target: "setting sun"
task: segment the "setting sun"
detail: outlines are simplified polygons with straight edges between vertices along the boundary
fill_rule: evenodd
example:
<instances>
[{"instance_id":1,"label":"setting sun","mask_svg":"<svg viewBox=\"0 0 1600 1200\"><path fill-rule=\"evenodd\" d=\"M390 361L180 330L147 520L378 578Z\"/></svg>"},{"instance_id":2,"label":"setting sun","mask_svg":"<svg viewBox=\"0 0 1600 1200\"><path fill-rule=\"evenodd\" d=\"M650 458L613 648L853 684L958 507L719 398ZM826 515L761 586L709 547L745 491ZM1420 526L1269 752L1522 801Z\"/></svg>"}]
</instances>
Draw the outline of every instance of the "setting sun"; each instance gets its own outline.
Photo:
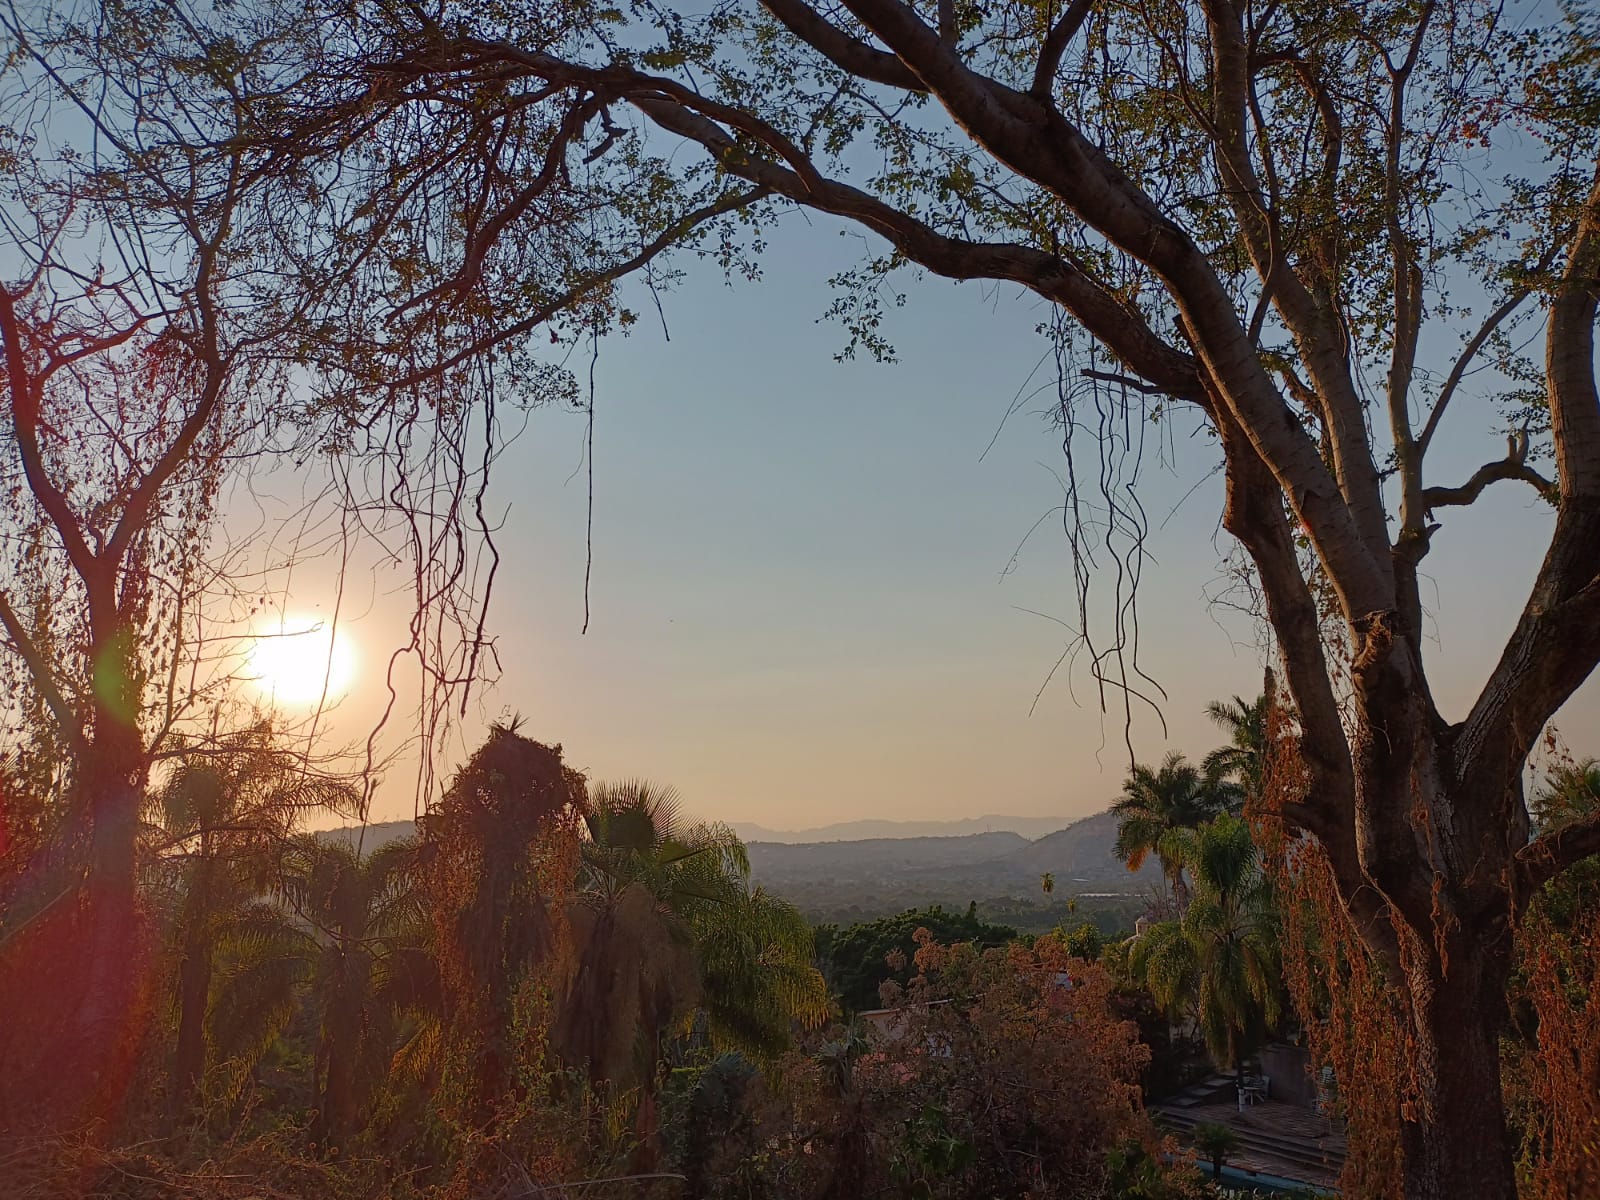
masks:
<instances>
[{"instance_id":1,"label":"setting sun","mask_svg":"<svg viewBox=\"0 0 1600 1200\"><path fill-rule=\"evenodd\" d=\"M342 631L335 631L330 623L319 618L291 615L255 635L245 674L260 689L279 702L290 704L314 704L322 700L335 701L347 692L353 677L355 661L353 646Z\"/></svg>"}]
</instances>

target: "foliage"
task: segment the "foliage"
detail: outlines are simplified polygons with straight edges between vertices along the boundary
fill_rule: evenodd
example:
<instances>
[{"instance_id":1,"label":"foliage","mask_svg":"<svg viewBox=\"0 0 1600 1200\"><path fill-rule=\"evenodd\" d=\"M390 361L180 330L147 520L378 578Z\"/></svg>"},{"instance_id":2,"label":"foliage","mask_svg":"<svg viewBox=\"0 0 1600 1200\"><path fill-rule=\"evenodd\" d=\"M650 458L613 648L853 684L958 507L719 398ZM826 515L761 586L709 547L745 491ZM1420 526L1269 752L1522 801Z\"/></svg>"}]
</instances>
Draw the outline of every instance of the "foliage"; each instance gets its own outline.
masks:
<instances>
[{"instance_id":1,"label":"foliage","mask_svg":"<svg viewBox=\"0 0 1600 1200\"><path fill-rule=\"evenodd\" d=\"M361 1118L376 1088L386 1077L397 1040L397 1021L405 1007L418 1003L418 993L432 966L414 954L425 934L415 875L418 844L411 840L393 841L363 857L349 844L301 836L285 855L279 889L301 929L316 1038L315 1118L310 1129L314 1141L335 1149L361 1126ZM265 991L258 967L284 960L282 925L256 937L266 946L251 945L254 955L230 979L234 1008L256 1004Z\"/></svg>"},{"instance_id":2,"label":"foliage","mask_svg":"<svg viewBox=\"0 0 1600 1200\"><path fill-rule=\"evenodd\" d=\"M907 986L889 985L892 1014L873 1031L844 1029L786 1060L777 1090L753 1111L768 1113L763 1133L752 1135L764 1149L760 1191L715 1190L710 1194L826 1198L878 1195L910 1198L1020 1195L1085 1198L1122 1196L1112 1158L1129 1143L1155 1153L1159 1146L1140 1102L1137 1076L1145 1053L1134 1030L1110 1009L1111 982L1102 969L1071 956L1058 938L981 950L967 942L944 946L923 929L916 937L916 972ZM1163 1197L1189 1194L1152 1156L1143 1172Z\"/></svg>"},{"instance_id":3,"label":"foliage","mask_svg":"<svg viewBox=\"0 0 1600 1200\"><path fill-rule=\"evenodd\" d=\"M1517 1048L1507 1083L1522 1127L1521 1163L1529 1196L1541 1198L1600 1196L1600 1169L1595 1162L1600 1140L1600 1095L1594 1084L1600 1065L1600 902L1593 895L1572 924L1563 923L1542 910L1529 918L1521 932L1518 976L1514 980L1512 1001L1529 1009L1520 1026L1526 1042Z\"/></svg>"},{"instance_id":4,"label":"foliage","mask_svg":"<svg viewBox=\"0 0 1600 1200\"><path fill-rule=\"evenodd\" d=\"M1018 937L1013 927L986 923L977 916L975 904L962 913L947 911L941 906L906 911L894 916L844 927L822 925L816 932L818 962L829 984L848 1013L876 1009L882 1005L880 988L889 980L905 986L914 974L915 934L924 929L945 943L965 942L982 949L1006 946Z\"/></svg>"},{"instance_id":5,"label":"foliage","mask_svg":"<svg viewBox=\"0 0 1600 1200\"><path fill-rule=\"evenodd\" d=\"M1419 1198L1469 1190L1508 1200L1515 1185L1499 1086L1500 1003L1526 895L1600 845L1600 820L1528 846L1521 776L1541 730L1600 662L1600 422L1593 350L1600 225L1594 23L1550 5L1524 19L1487 0L1415 0L1337 12L1304 2L1038 4L771 0L613 16L624 31L556 49L491 6L463 13L448 29L399 13L386 31L412 77L480 81L542 101L566 95L578 139L603 147L613 112L626 109L641 137L683 146L680 185L743 179L765 210L786 203L843 218L888 241L837 280L850 352L892 357L883 317L900 295L886 278L902 267L1026 287L1046 306L1070 492L1064 506L1089 668L1132 706L1145 696L1134 588L1147 562L1145 507L1138 495L1149 417L1192 423L1225 471L1223 526L1240 544L1244 602L1271 624L1312 785L1276 813L1290 841L1316 840L1354 933L1385 969L1387 1018L1410 1065L1400 1153L1405 1191ZM1482 690L1458 722L1445 719L1430 687L1421 565L1485 491L1510 483L1551 506L1549 542ZM1498 420L1510 427L1465 482L1441 472L1441 428L1482 439ZM1115 557L1111 603L1089 604L1095 564ZM1085 444L1108 460L1088 471L1072 459Z\"/></svg>"},{"instance_id":6,"label":"foliage","mask_svg":"<svg viewBox=\"0 0 1600 1200\"><path fill-rule=\"evenodd\" d=\"M869 1092L872 1108L900 1121L903 1132L895 1169L928 1196L964 1196L1033 1190L1040 1195L1093 1195L1105 1187L1106 1153L1127 1137L1151 1138L1136 1083L1146 1055L1133 1027L1117 1018L1110 1005L1111 983L1103 971L1072 956L1060 940L1046 935L1033 944L983 950L971 944L941 945L925 929L917 933L916 974L905 988L889 985L897 1020L886 1043L857 1066L857 1086Z\"/></svg>"},{"instance_id":7,"label":"foliage","mask_svg":"<svg viewBox=\"0 0 1600 1200\"><path fill-rule=\"evenodd\" d=\"M1206 707L1206 715L1228 735L1228 743L1211 751L1204 759L1203 768L1207 776L1232 780L1238 787L1246 804L1261 797L1265 779L1268 748L1267 725L1271 693L1264 692L1252 702L1235 695L1228 701L1210 701Z\"/></svg>"},{"instance_id":8,"label":"foliage","mask_svg":"<svg viewBox=\"0 0 1600 1200\"><path fill-rule=\"evenodd\" d=\"M1281 1016L1281 978L1277 940L1278 916L1270 882L1262 870L1248 824L1242 819L1224 814L1182 838L1179 854L1194 880L1194 896L1179 920L1155 924L1133 943L1131 970L1148 986L1156 1001L1174 1016L1193 1011L1216 1063L1242 1070L1243 1059L1259 1045Z\"/></svg>"},{"instance_id":9,"label":"foliage","mask_svg":"<svg viewBox=\"0 0 1600 1200\"><path fill-rule=\"evenodd\" d=\"M1069 931L1057 931L1071 956L1090 962L1098 961L1105 946L1105 939L1095 925L1089 922L1082 922Z\"/></svg>"},{"instance_id":10,"label":"foliage","mask_svg":"<svg viewBox=\"0 0 1600 1200\"><path fill-rule=\"evenodd\" d=\"M583 865L570 914L577 962L572 980L562 1000L554 1033L558 1052L599 1086L654 1088L656 1065L664 1059L669 1041L698 1020L714 1047L740 1050L757 1061L768 1061L787 1048L793 1026L817 1026L828 1014L826 987L812 963L811 930L794 908L751 884L749 863L742 843L727 827L684 823L672 790L636 781L593 788L584 817Z\"/></svg>"},{"instance_id":11,"label":"foliage","mask_svg":"<svg viewBox=\"0 0 1600 1200\"><path fill-rule=\"evenodd\" d=\"M180 757L150 799L146 840L154 874L149 885L153 903L170 924L163 934L176 959L170 976L178 1027L173 1070L174 1113L198 1105L207 1069L220 1070L221 1097L237 1101L246 1074L287 1018L294 951L274 952L295 935L260 898L277 883L284 850L297 820L308 811L353 811L358 801L347 781L321 773L279 745L270 724L262 723ZM255 1015L246 1018L213 993L219 952L229 959L224 976L230 993L245 992ZM278 978L271 982L260 977L269 962L277 964Z\"/></svg>"},{"instance_id":12,"label":"foliage","mask_svg":"<svg viewBox=\"0 0 1600 1200\"><path fill-rule=\"evenodd\" d=\"M1278 815L1283 805L1296 803L1311 780L1302 763L1291 716L1280 703L1271 710L1268 723L1268 771L1256 827L1264 867L1274 882L1280 902L1280 942L1285 986L1305 1030L1314 1066L1331 1068L1337 1085L1339 1112L1348 1127L1348 1153L1339 1183L1341 1194L1401 1196L1400 1162L1401 1106L1406 1103L1405 1054L1390 1012L1396 998L1384 968L1368 951L1338 895L1324 849L1310 839L1287 837Z\"/></svg>"},{"instance_id":13,"label":"foliage","mask_svg":"<svg viewBox=\"0 0 1600 1200\"><path fill-rule=\"evenodd\" d=\"M1240 1144L1240 1137L1230 1125L1214 1122L1202 1122L1193 1129L1191 1136L1192 1143L1200 1156L1211 1163L1213 1180L1220 1180L1222 1168L1225 1164L1227 1157L1237 1150Z\"/></svg>"},{"instance_id":14,"label":"foliage","mask_svg":"<svg viewBox=\"0 0 1600 1200\"><path fill-rule=\"evenodd\" d=\"M584 778L563 763L560 749L525 738L513 724L498 724L452 780L441 800L421 819L421 868L442 990L437 1043L443 1060L442 1093L447 1108L475 1125L489 1121L498 1103L519 1084L519 1066L534 1049L517 1038L518 1027L530 1021L536 1030L547 1026L551 999L570 954L566 914L578 867L578 827L587 802Z\"/></svg>"},{"instance_id":15,"label":"foliage","mask_svg":"<svg viewBox=\"0 0 1600 1200\"><path fill-rule=\"evenodd\" d=\"M1518 964L1507 997L1513 1016L1511 1037L1506 1038L1507 1090L1512 1111L1521 1131L1520 1167L1527 1195L1540 1198L1600 1196L1600 1170L1596 1169L1596 1151L1600 1144L1600 1097L1594 1085L1600 1063L1600 857L1590 857L1543 886L1518 934ZM1558 761L1533 797L1532 811L1542 830L1559 830L1593 812L1600 789L1600 773L1593 759Z\"/></svg>"},{"instance_id":16,"label":"foliage","mask_svg":"<svg viewBox=\"0 0 1600 1200\"><path fill-rule=\"evenodd\" d=\"M1132 872L1138 870L1149 854L1157 855L1172 893L1181 903L1187 895L1182 857L1183 831L1197 828L1216 815L1237 806L1237 791L1225 781L1221 766L1200 768L1188 763L1180 753L1170 753L1156 769L1135 763L1112 810L1119 817L1115 851Z\"/></svg>"}]
</instances>

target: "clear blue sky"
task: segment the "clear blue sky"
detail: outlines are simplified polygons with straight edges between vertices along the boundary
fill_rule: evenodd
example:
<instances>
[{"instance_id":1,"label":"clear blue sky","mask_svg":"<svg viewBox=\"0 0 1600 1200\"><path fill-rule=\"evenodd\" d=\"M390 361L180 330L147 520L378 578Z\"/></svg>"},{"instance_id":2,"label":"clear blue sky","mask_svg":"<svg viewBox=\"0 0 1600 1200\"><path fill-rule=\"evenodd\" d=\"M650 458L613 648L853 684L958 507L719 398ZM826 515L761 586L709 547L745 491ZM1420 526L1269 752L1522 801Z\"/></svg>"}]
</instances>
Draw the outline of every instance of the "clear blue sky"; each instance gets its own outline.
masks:
<instances>
[{"instance_id":1,"label":"clear blue sky","mask_svg":"<svg viewBox=\"0 0 1600 1200\"><path fill-rule=\"evenodd\" d=\"M1034 697L1070 634L1026 609L1073 620L1075 604L1066 543L1055 517L1035 532L1010 575L1001 576L1019 540L1061 500L1059 436L1044 418L1053 390L1012 416L986 457L983 452L1047 346L1035 330L1046 310L1019 290L906 277L907 305L891 317L898 365L833 361L846 335L820 318L830 298L827 277L858 260L863 243L822 220L791 214L771 236L764 282L727 288L710 265L689 263L688 281L664 298L670 341L650 309L633 336L603 342L596 371L595 555L590 632L581 636L585 494L582 415L543 409L501 463L494 494L511 512L498 541L505 559L492 613L505 676L473 706L478 721L516 710L534 736L565 744L570 761L599 778L641 775L676 785L696 814L790 829L861 817L942 818L997 812L1072 818L1102 809L1115 794L1127 763L1119 700L1104 718L1086 670L1061 671L1034 709ZM1215 449L1186 416L1168 431L1166 462L1148 461L1142 498L1154 529L1142 597L1143 663L1167 690L1168 739L1147 713L1134 723L1134 749L1143 760L1176 748L1198 756L1214 742L1201 708L1209 698L1258 691L1262 666L1249 620L1207 604L1229 541L1218 528L1222 492ZM1459 717L1492 663L1537 564L1550 516L1528 489L1501 483L1470 515L1452 514L1427 564L1425 599L1437 618L1434 679L1446 715ZM1505 450L1492 411L1468 393L1436 454L1434 481L1454 483ZM1600 749L1592 686L1559 721L1574 750ZM364 657L377 661L401 603L382 599L354 629ZM373 819L411 814L411 788L401 780L381 792ZM375 698L375 672L338 718L341 730L355 729Z\"/></svg>"}]
</instances>

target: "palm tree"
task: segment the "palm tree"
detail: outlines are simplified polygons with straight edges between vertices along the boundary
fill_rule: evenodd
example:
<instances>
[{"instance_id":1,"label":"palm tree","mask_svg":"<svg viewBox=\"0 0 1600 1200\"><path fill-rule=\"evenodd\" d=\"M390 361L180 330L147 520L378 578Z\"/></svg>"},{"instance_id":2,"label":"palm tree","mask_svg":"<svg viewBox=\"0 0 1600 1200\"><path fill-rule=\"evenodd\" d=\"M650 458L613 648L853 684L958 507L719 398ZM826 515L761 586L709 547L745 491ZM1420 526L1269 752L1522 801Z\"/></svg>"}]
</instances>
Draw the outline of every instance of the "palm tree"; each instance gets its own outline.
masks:
<instances>
[{"instance_id":1,"label":"palm tree","mask_svg":"<svg viewBox=\"0 0 1600 1200\"><path fill-rule=\"evenodd\" d=\"M749 860L742 842L726 826L684 823L675 791L642 780L594 787L589 801L580 888L570 917L579 966L557 1024L557 1040L568 1060L586 1063L594 1081L648 1083L665 1036L692 1011L701 1013L707 1037L720 1049L737 1049L762 1060L787 1046L792 1022L817 1024L828 1014L827 986L812 963L811 931L796 909L751 884Z\"/></svg>"},{"instance_id":2,"label":"palm tree","mask_svg":"<svg viewBox=\"0 0 1600 1200\"><path fill-rule=\"evenodd\" d=\"M1219 779L1233 780L1239 787L1239 800L1260 798L1264 784L1268 743L1267 718L1270 696L1265 692L1250 703L1235 694L1229 701L1211 701L1206 708L1207 717L1228 734L1229 742L1208 754L1203 765L1206 773Z\"/></svg>"},{"instance_id":3,"label":"palm tree","mask_svg":"<svg viewBox=\"0 0 1600 1200\"><path fill-rule=\"evenodd\" d=\"M1220 1183L1222 1170L1228 1157L1238 1150L1241 1144L1238 1133L1228 1124L1212 1122L1202 1122L1194 1127L1191 1137L1192 1143L1199 1155L1211 1163L1213 1182Z\"/></svg>"},{"instance_id":4,"label":"palm tree","mask_svg":"<svg viewBox=\"0 0 1600 1200\"><path fill-rule=\"evenodd\" d=\"M348 842L302 837L295 842L286 858L281 885L282 894L302 926L300 946L317 1028L312 1136L320 1146L335 1147L358 1128L360 1111L374 1084L384 1076L394 1051L398 1012L416 994L422 913L414 875L419 844L413 839L391 841L364 857Z\"/></svg>"},{"instance_id":5,"label":"palm tree","mask_svg":"<svg viewBox=\"0 0 1600 1200\"><path fill-rule=\"evenodd\" d=\"M1196 1018L1210 1053L1219 1066L1233 1066L1243 1083L1243 1061L1280 1018L1282 989L1275 902L1246 821L1224 813L1208 825L1175 837L1173 847L1190 870L1194 881L1193 897L1181 919L1154 925L1134 943L1131 967L1163 1009L1175 1017L1191 1011Z\"/></svg>"},{"instance_id":6,"label":"palm tree","mask_svg":"<svg viewBox=\"0 0 1600 1200\"><path fill-rule=\"evenodd\" d=\"M518 1057L525 1049L515 1035L517 998L553 982L566 940L565 909L579 861L578 825L587 801L583 777L564 763L560 747L542 744L519 733L516 719L491 726L488 737L456 775L437 805L422 820L424 874L440 971L441 1005L436 1046L451 1045L443 1059L450 1070L440 1093L446 1107L459 1106L467 1119L480 1124L493 1122L500 1099L516 1087Z\"/></svg>"},{"instance_id":7,"label":"palm tree","mask_svg":"<svg viewBox=\"0 0 1600 1200\"><path fill-rule=\"evenodd\" d=\"M747 876L739 880L730 906L702 911L693 920L703 983L702 1007L712 1045L721 1050L736 1049L759 1063L770 1062L790 1046L794 1025L810 1028L820 1026L833 1011L825 980L814 964L813 935L809 924L794 905L750 884Z\"/></svg>"},{"instance_id":8,"label":"palm tree","mask_svg":"<svg viewBox=\"0 0 1600 1200\"><path fill-rule=\"evenodd\" d=\"M249 900L220 923L213 958L214 975L203 1034L212 1059L218 1099L231 1102L243 1093L260 1061L299 1013L308 1013L314 1030L312 1138L329 1149L356 1130L363 1103L386 1072L395 1049L400 1014L416 1005L432 979L431 964L422 950L422 926L411 874L417 843L408 839L391 842L363 858L351 843L303 835L289 840L278 863L274 897Z\"/></svg>"},{"instance_id":9,"label":"palm tree","mask_svg":"<svg viewBox=\"0 0 1600 1200\"><path fill-rule=\"evenodd\" d=\"M1138 871L1150 854L1155 853L1175 897L1182 903L1187 894L1180 851L1181 832L1201 826L1226 808L1228 789L1221 779L1189 763L1181 753L1169 753L1157 770L1143 764L1135 764L1111 810L1119 819L1115 851L1131 871Z\"/></svg>"},{"instance_id":10,"label":"palm tree","mask_svg":"<svg viewBox=\"0 0 1600 1200\"><path fill-rule=\"evenodd\" d=\"M178 954L175 987L178 1033L173 1065L173 1115L197 1104L208 1057L207 1024L219 945L239 933L238 923L260 924L252 904L268 891L279 854L300 814L308 810L349 808L357 798L343 781L320 773L274 744L271 728L263 723L213 744L188 748L177 757L176 766L149 795L146 839L156 862L157 882L169 901L173 927L170 939Z\"/></svg>"}]
</instances>

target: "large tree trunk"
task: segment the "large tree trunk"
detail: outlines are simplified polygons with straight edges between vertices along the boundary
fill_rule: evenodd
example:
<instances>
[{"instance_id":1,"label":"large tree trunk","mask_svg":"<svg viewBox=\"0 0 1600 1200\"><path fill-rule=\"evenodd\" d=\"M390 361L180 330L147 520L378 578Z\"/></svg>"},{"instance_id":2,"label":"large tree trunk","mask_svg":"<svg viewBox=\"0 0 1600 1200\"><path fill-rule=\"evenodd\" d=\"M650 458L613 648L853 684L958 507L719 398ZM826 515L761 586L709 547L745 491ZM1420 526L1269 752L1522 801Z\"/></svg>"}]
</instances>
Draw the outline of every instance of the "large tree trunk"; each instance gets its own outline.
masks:
<instances>
[{"instance_id":1,"label":"large tree trunk","mask_svg":"<svg viewBox=\"0 0 1600 1200\"><path fill-rule=\"evenodd\" d=\"M1505 1120L1498 1039L1505 1009L1504 995L1510 959L1501 940L1460 935L1450 939L1447 965L1442 974L1432 960L1412 966L1406 981L1411 1014L1413 1101L1404 1107L1401 1132L1406 1200L1516 1200L1511 1144ZM1418 959L1436 959L1428 950L1417 948Z\"/></svg>"},{"instance_id":2,"label":"large tree trunk","mask_svg":"<svg viewBox=\"0 0 1600 1200\"><path fill-rule=\"evenodd\" d=\"M90 782L94 831L86 892L91 921L88 943L82 950L89 967L71 1038L73 1057L83 1065L98 1117L116 1112L132 1069L137 1047L145 1032L153 951L139 913L137 890L137 833L145 766L135 738L116 737L89 761L97 768Z\"/></svg>"},{"instance_id":3,"label":"large tree trunk","mask_svg":"<svg viewBox=\"0 0 1600 1200\"><path fill-rule=\"evenodd\" d=\"M84 755L88 769L78 783L78 810L88 815L91 827L82 879L63 878L63 891L8 940L0 964L0 1022L6 1032L0 1056L0 1132L16 1135L72 1130L116 1120L146 1028L153 956L138 906L136 883L137 820L145 764L136 742L114 738L96 741Z\"/></svg>"}]
</instances>

